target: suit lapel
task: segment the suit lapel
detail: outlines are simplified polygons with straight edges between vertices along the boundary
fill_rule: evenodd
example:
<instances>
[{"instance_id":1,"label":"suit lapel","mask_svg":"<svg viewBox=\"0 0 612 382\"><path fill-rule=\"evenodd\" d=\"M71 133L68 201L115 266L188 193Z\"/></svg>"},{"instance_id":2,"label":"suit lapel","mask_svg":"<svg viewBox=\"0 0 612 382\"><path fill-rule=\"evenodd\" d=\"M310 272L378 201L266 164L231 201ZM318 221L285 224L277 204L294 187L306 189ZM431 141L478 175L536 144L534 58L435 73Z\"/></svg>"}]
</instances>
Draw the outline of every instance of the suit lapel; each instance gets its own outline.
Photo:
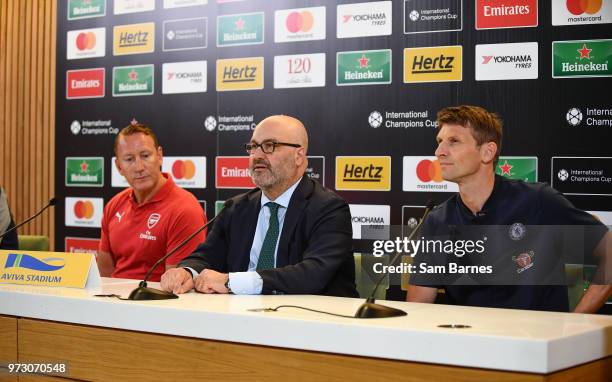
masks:
<instances>
[{"instance_id":1,"label":"suit lapel","mask_svg":"<svg viewBox=\"0 0 612 382\"><path fill-rule=\"evenodd\" d=\"M295 230L297 224L300 219L303 212L308 203L308 198L312 191L313 185L311 180L306 176L304 176L292 196L286 213L280 238L277 253L276 267L282 267L289 264L289 243Z\"/></svg>"}]
</instances>

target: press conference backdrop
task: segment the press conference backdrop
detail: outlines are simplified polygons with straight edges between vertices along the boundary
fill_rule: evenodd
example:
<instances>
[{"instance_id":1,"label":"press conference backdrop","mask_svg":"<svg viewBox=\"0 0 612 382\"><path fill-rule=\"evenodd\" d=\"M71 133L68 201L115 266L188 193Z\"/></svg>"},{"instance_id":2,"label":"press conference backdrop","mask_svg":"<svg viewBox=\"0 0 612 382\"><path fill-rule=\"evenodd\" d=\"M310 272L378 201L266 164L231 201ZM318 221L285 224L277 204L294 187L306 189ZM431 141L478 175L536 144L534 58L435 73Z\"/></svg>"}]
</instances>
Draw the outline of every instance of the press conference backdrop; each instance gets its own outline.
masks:
<instances>
[{"instance_id":1,"label":"press conference backdrop","mask_svg":"<svg viewBox=\"0 0 612 382\"><path fill-rule=\"evenodd\" d=\"M579 207L608 219L612 205L612 158L609 151L612 138L612 27L612 0L551 0L418 0L362 2L341 1L223 0L69 0L58 2L56 112L56 192L61 197L56 216L56 241L68 251L96 250L104 204L127 185L113 165L113 142L118 130L134 121L151 125L165 150L163 170L173 176L176 183L193 193L211 218L222 201L253 187L248 174L248 159L242 145L249 140L256 123L271 114L286 114L301 119L310 131L309 175L344 197L351 205L355 240L362 224L412 224L430 198L442 202L458 187L442 180L435 156L436 112L447 105L476 104L498 113L504 120L503 155L495 171L506 177L551 183Z\"/></svg>"}]
</instances>

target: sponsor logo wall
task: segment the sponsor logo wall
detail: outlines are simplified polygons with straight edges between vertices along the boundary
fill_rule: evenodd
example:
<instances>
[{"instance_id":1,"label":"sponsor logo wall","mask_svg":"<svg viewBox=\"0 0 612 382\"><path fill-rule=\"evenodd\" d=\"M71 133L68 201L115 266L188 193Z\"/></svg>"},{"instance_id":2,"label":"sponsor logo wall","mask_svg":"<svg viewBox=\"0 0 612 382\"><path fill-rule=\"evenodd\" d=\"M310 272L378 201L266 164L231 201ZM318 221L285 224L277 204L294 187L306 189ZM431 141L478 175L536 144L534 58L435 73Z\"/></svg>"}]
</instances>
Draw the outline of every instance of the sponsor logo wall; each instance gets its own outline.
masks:
<instances>
[{"instance_id":1,"label":"sponsor logo wall","mask_svg":"<svg viewBox=\"0 0 612 382\"><path fill-rule=\"evenodd\" d=\"M552 10L552 25L558 26L569 25L600 24L605 23L612 23L612 2L609 0L551 0Z\"/></svg>"},{"instance_id":2,"label":"sponsor logo wall","mask_svg":"<svg viewBox=\"0 0 612 382\"><path fill-rule=\"evenodd\" d=\"M371 157L343 156L338 156L336 159L336 190L355 191L389 191L391 188L391 157L387 156Z\"/></svg>"},{"instance_id":3,"label":"sponsor logo wall","mask_svg":"<svg viewBox=\"0 0 612 382\"><path fill-rule=\"evenodd\" d=\"M153 52L155 48L155 23L141 23L143 24L122 25L113 27L113 55L123 55L149 53Z\"/></svg>"},{"instance_id":4,"label":"sponsor logo wall","mask_svg":"<svg viewBox=\"0 0 612 382\"><path fill-rule=\"evenodd\" d=\"M498 80L529 79L538 79L538 42L529 42L527 43L490 44L476 45L476 55L475 60L477 81Z\"/></svg>"},{"instance_id":5,"label":"sponsor logo wall","mask_svg":"<svg viewBox=\"0 0 612 382\"><path fill-rule=\"evenodd\" d=\"M463 22L462 12L463 4L463 0L404 0L404 34L421 33L438 32L457 31L462 30Z\"/></svg>"},{"instance_id":6,"label":"sponsor logo wall","mask_svg":"<svg viewBox=\"0 0 612 382\"><path fill-rule=\"evenodd\" d=\"M565 118L569 126L574 127L612 127L612 108L584 107L579 108L575 107L570 108L566 114Z\"/></svg>"},{"instance_id":7,"label":"sponsor logo wall","mask_svg":"<svg viewBox=\"0 0 612 382\"><path fill-rule=\"evenodd\" d=\"M476 0L476 29L518 28L525 27L536 27L538 24L538 0L516 0L512 1L500 0Z\"/></svg>"},{"instance_id":8,"label":"sponsor logo wall","mask_svg":"<svg viewBox=\"0 0 612 382\"><path fill-rule=\"evenodd\" d=\"M206 188L206 157L185 157L165 156L162 165L162 171L171 174L175 183L176 184L184 188Z\"/></svg>"},{"instance_id":9,"label":"sponsor logo wall","mask_svg":"<svg viewBox=\"0 0 612 382\"><path fill-rule=\"evenodd\" d=\"M355 85L366 85L387 84L391 84L391 50L378 50L374 51L337 52L337 72L336 81L338 86Z\"/></svg>"},{"instance_id":10,"label":"sponsor logo wall","mask_svg":"<svg viewBox=\"0 0 612 382\"><path fill-rule=\"evenodd\" d=\"M430 192L458 192L458 187L456 183L445 181L442 176L442 171L440 161L435 157L403 156L403 191Z\"/></svg>"},{"instance_id":11,"label":"sponsor logo wall","mask_svg":"<svg viewBox=\"0 0 612 382\"><path fill-rule=\"evenodd\" d=\"M154 92L154 65L139 65L135 66L131 66L113 67L113 86L112 91L113 97L133 96L152 95Z\"/></svg>"},{"instance_id":12,"label":"sponsor logo wall","mask_svg":"<svg viewBox=\"0 0 612 382\"><path fill-rule=\"evenodd\" d=\"M601 195L612 196L612 157L553 157L551 160L551 184L554 188L563 193L569 195Z\"/></svg>"},{"instance_id":13,"label":"sponsor logo wall","mask_svg":"<svg viewBox=\"0 0 612 382\"><path fill-rule=\"evenodd\" d=\"M404 48L404 83L429 82L462 81L462 46L441 46L439 47L409 48Z\"/></svg>"},{"instance_id":14,"label":"sponsor logo wall","mask_svg":"<svg viewBox=\"0 0 612 382\"><path fill-rule=\"evenodd\" d=\"M326 82L325 71L325 53L318 53L314 54L292 55L274 56L274 88L292 88L315 87L324 87Z\"/></svg>"},{"instance_id":15,"label":"sponsor logo wall","mask_svg":"<svg viewBox=\"0 0 612 382\"><path fill-rule=\"evenodd\" d=\"M216 188L243 189L250 189L255 187L250 176L249 165L249 156L237 157L225 156L227 157L216 157L216 171L215 184Z\"/></svg>"},{"instance_id":16,"label":"sponsor logo wall","mask_svg":"<svg viewBox=\"0 0 612 382\"><path fill-rule=\"evenodd\" d=\"M208 41L208 20L205 16L200 18L195 18L172 20L167 20L163 22L163 51L173 51L197 49L202 49L207 47Z\"/></svg>"},{"instance_id":17,"label":"sponsor logo wall","mask_svg":"<svg viewBox=\"0 0 612 382\"><path fill-rule=\"evenodd\" d=\"M106 39L106 28L94 28L92 29L72 30L67 32L67 41L66 46L67 60L100 57L105 57Z\"/></svg>"},{"instance_id":18,"label":"sponsor logo wall","mask_svg":"<svg viewBox=\"0 0 612 382\"><path fill-rule=\"evenodd\" d=\"M104 187L104 157L66 157L66 173L65 184L68 188L70 186L91 187Z\"/></svg>"},{"instance_id":19,"label":"sponsor logo wall","mask_svg":"<svg viewBox=\"0 0 612 382\"><path fill-rule=\"evenodd\" d=\"M221 47L243 45L263 44L264 40L264 12L255 13L230 15L219 16L217 19L217 46Z\"/></svg>"},{"instance_id":20,"label":"sponsor logo wall","mask_svg":"<svg viewBox=\"0 0 612 382\"><path fill-rule=\"evenodd\" d=\"M216 89L218 92L225 91L253 90L264 89L264 57L251 57L250 58L228 59L217 60L216 65Z\"/></svg>"},{"instance_id":21,"label":"sponsor logo wall","mask_svg":"<svg viewBox=\"0 0 612 382\"><path fill-rule=\"evenodd\" d=\"M103 198L72 197L65 197L65 226L79 227L100 228L103 212Z\"/></svg>"},{"instance_id":22,"label":"sponsor logo wall","mask_svg":"<svg viewBox=\"0 0 612 382\"><path fill-rule=\"evenodd\" d=\"M193 93L206 92L207 88L207 61L190 61L188 62L163 63L162 68L162 94Z\"/></svg>"},{"instance_id":23,"label":"sponsor logo wall","mask_svg":"<svg viewBox=\"0 0 612 382\"><path fill-rule=\"evenodd\" d=\"M275 26L274 24L275 36L274 40L276 43L285 42L321 40L326 38L326 7L313 7L311 8L304 8L280 10L275 11Z\"/></svg>"},{"instance_id":24,"label":"sponsor logo wall","mask_svg":"<svg viewBox=\"0 0 612 382\"><path fill-rule=\"evenodd\" d=\"M592 77L608 77L612 76L612 67L608 64L612 56L612 39L607 40L589 40L567 41L554 41L552 46L553 70L553 78Z\"/></svg>"},{"instance_id":25,"label":"sponsor logo wall","mask_svg":"<svg viewBox=\"0 0 612 382\"><path fill-rule=\"evenodd\" d=\"M100 239L89 238L77 237L66 237L64 244L66 252L77 253L84 253L97 254L98 249L100 241Z\"/></svg>"},{"instance_id":26,"label":"sponsor logo wall","mask_svg":"<svg viewBox=\"0 0 612 382\"><path fill-rule=\"evenodd\" d=\"M68 0L67 10L68 12L67 20L73 20L86 18L101 17L106 15L106 0Z\"/></svg>"},{"instance_id":27,"label":"sponsor logo wall","mask_svg":"<svg viewBox=\"0 0 612 382\"><path fill-rule=\"evenodd\" d=\"M66 71L66 99L93 98L105 97L105 68L94 68L92 69L70 70Z\"/></svg>"},{"instance_id":28,"label":"sponsor logo wall","mask_svg":"<svg viewBox=\"0 0 612 382\"><path fill-rule=\"evenodd\" d=\"M376 36L392 35L392 1L380 1L375 2L348 4L342 4L337 6L337 38L346 38Z\"/></svg>"},{"instance_id":29,"label":"sponsor logo wall","mask_svg":"<svg viewBox=\"0 0 612 382\"><path fill-rule=\"evenodd\" d=\"M520 157L500 156L495 169L496 174L512 179L522 180L526 182L538 182L538 157Z\"/></svg>"},{"instance_id":30,"label":"sponsor logo wall","mask_svg":"<svg viewBox=\"0 0 612 382\"><path fill-rule=\"evenodd\" d=\"M349 206L351 214L353 237L355 239L381 239L388 238L389 234L390 218L390 205L368 205L350 204Z\"/></svg>"},{"instance_id":31,"label":"sponsor logo wall","mask_svg":"<svg viewBox=\"0 0 612 382\"><path fill-rule=\"evenodd\" d=\"M294 115L304 122L309 132L308 175L344 197L355 213L408 227L431 198L440 204L458 189L456 184L444 181L439 160L435 157L438 111L447 105L476 104L498 113L504 122L504 141L496 173L507 178L551 183L580 208L606 212L610 207L609 143L612 138L612 106L609 101L612 72L609 63L612 53L612 0L476 0L322 1L316 2L208 0L65 0L57 5L56 194L66 197L65 214L56 214L56 249L86 247L71 243L68 238L94 239L99 236L98 218L105 202L128 185L115 167L112 146L118 130L135 120L152 126L165 152L162 170L209 208L209 218L218 211L222 202L253 187L244 146L263 117L274 114Z\"/></svg>"}]
</instances>

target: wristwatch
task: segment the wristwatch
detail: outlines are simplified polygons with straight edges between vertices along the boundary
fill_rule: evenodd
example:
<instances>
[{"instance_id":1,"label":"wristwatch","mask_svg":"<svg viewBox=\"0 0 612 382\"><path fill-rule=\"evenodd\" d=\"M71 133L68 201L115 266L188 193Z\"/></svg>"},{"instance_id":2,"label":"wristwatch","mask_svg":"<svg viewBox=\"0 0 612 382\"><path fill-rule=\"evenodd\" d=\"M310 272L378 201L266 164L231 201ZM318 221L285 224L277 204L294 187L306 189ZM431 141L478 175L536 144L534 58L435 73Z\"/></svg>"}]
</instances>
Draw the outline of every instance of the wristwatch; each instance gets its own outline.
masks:
<instances>
[{"instance_id":1,"label":"wristwatch","mask_svg":"<svg viewBox=\"0 0 612 382\"><path fill-rule=\"evenodd\" d=\"M233 294L232 290L231 289L229 284L230 280L228 275L228 278L224 285L228 291L228 294Z\"/></svg>"}]
</instances>

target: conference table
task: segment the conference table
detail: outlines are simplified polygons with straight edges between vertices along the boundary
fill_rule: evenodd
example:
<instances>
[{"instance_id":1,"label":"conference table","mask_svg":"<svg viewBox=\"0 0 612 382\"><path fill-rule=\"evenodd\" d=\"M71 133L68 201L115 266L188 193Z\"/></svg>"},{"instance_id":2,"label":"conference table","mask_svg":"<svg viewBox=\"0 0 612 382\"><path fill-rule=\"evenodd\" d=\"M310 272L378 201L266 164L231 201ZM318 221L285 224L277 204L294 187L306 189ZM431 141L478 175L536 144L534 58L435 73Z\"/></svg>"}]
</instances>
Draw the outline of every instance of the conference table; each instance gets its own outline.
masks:
<instances>
[{"instance_id":1,"label":"conference table","mask_svg":"<svg viewBox=\"0 0 612 382\"><path fill-rule=\"evenodd\" d=\"M233 381L285 380L294 381L366 381L391 380L416 381L612 381L612 317L608 316L378 301L407 312L407 316L377 319L361 319L338 317L292 308L282 308L272 312L259 310L280 305L295 305L351 316L364 300L358 299L303 295L238 296L234 295L208 295L191 292L172 300L154 301L125 301L109 297L95 297L94 294L115 294L126 297L138 282L134 280L102 278L102 286L92 289L60 288L5 284L0 287L0 381L57 381L76 380L99 381L212 381L216 380ZM58 376L8 373L8 363L60 363L67 366L67 372Z\"/></svg>"}]
</instances>

